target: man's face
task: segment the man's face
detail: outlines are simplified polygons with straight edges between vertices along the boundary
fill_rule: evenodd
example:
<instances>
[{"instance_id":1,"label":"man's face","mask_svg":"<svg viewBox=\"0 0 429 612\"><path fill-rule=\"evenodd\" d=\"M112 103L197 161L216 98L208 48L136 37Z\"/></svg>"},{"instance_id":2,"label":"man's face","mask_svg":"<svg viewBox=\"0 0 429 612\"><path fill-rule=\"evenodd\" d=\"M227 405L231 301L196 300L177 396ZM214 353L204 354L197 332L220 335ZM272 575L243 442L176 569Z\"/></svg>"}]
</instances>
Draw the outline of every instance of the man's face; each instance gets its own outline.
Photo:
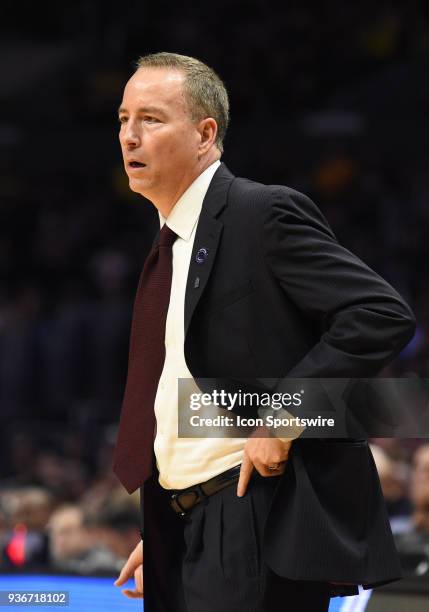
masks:
<instances>
[{"instance_id":1,"label":"man's face","mask_svg":"<svg viewBox=\"0 0 429 612\"><path fill-rule=\"evenodd\" d=\"M181 195L183 185L186 188L198 162L198 148L201 138L196 125L191 119L183 92L184 75L179 71L166 68L153 68L145 67L137 70L126 85L119 111L120 129L119 135L125 169L129 179L130 188L156 203L174 201Z\"/></svg>"}]
</instances>

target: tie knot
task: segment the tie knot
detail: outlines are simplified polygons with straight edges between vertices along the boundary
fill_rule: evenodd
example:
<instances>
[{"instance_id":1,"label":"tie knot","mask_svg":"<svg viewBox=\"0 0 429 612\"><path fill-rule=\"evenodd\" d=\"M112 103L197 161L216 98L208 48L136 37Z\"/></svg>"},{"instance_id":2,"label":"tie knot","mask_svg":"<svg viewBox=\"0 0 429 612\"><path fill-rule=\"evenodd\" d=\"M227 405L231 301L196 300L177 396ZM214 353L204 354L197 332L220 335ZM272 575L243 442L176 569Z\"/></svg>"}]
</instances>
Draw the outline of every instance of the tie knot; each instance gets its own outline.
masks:
<instances>
[{"instance_id":1,"label":"tie knot","mask_svg":"<svg viewBox=\"0 0 429 612\"><path fill-rule=\"evenodd\" d=\"M177 234L167 226L166 222L160 232L159 242L159 246L162 246L167 247L172 246L177 237Z\"/></svg>"}]
</instances>

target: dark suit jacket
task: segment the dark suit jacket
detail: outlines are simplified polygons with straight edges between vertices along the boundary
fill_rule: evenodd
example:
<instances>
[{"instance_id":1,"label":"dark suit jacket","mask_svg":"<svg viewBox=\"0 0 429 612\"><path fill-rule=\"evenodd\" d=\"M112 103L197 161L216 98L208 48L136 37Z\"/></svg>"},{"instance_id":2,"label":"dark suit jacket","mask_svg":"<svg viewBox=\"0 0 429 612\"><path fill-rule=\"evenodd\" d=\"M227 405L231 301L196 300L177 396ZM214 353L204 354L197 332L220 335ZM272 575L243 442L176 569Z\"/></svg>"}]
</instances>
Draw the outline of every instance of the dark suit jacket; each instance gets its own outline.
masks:
<instances>
[{"instance_id":1,"label":"dark suit jacket","mask_svg":"<svg viewBox=\"0 0 429 612\"><path fill-rule=\"evenodd\" d=\"M338 242L320 211L308 197L288 187L264 185L233 176L223 163L216 172L205 197L197 228L187 283L185 303L185 359L194 378L250 379L273 378L273 390L282 388L289 377L372 377L407 344L414 332L415 324L411 310L392 287ZM291 579L326 580L371 586L398 578L401 573L372 456L365 441L299 439L294 441L286 470L279 483L265 528L263 556L274 571ZM197 262L195 256L202 247L209 253L203 264Z\"/></svg>"}]
</instances>

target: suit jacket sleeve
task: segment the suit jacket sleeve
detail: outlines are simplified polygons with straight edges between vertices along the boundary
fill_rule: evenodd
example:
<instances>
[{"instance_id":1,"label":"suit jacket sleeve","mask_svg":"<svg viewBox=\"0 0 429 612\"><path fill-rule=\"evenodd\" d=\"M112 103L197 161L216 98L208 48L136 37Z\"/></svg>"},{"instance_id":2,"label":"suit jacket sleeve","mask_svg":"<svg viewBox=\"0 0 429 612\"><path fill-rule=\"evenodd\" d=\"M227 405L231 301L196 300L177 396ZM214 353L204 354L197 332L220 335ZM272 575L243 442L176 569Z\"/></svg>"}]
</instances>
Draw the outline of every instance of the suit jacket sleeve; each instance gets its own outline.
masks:
<instances>
[{"instance_id":1,"label":"suit jacket sleeve","mask_svg":"<svg viewBox=\"0 0 429 612\"><path fill-rule=\"evenodd\" d=\"M295 378L318 377L367 377L375 375L385 365L409 342L415 332L415 321L412 312L398 293L383 279L356 256L339 244L323 215L308 197L291 189L279 186L273 186L263 208L263 222L259 225L261 246L267 265L287 295L306 316L318 322L321 330L320 339L286 376Z\"/></svg>"}]
</instances>

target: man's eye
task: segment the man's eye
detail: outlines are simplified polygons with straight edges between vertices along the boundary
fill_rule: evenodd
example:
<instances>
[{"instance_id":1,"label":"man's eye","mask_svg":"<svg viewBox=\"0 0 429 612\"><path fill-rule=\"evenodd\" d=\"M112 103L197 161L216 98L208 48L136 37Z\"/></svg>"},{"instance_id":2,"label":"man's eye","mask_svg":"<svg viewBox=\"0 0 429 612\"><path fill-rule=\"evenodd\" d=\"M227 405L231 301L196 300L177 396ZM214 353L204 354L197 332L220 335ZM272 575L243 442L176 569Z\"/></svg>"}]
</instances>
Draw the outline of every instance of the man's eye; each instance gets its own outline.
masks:
<instances>
[{"instance_id":1,"label":"man's eye","mask_svg":"<svg viewBox=\"0 0 429 612\"><path fill-rule=\"evenodd\" d=\"M126 122L127 120L127 118L123 116L122 116L118 118L119 123L122 124Z\"/></svg>"},{"instance_id":2,"label":"man's eye","mask_svg":"<svg viewBox=\"0 0 429 612\"><path fill-rule=\"evenodd\" d=\"M153 123L159 122L160 121L156 118L151 116L146 116L144 119L146 122Z\"/></svg>"}]
</instances>

